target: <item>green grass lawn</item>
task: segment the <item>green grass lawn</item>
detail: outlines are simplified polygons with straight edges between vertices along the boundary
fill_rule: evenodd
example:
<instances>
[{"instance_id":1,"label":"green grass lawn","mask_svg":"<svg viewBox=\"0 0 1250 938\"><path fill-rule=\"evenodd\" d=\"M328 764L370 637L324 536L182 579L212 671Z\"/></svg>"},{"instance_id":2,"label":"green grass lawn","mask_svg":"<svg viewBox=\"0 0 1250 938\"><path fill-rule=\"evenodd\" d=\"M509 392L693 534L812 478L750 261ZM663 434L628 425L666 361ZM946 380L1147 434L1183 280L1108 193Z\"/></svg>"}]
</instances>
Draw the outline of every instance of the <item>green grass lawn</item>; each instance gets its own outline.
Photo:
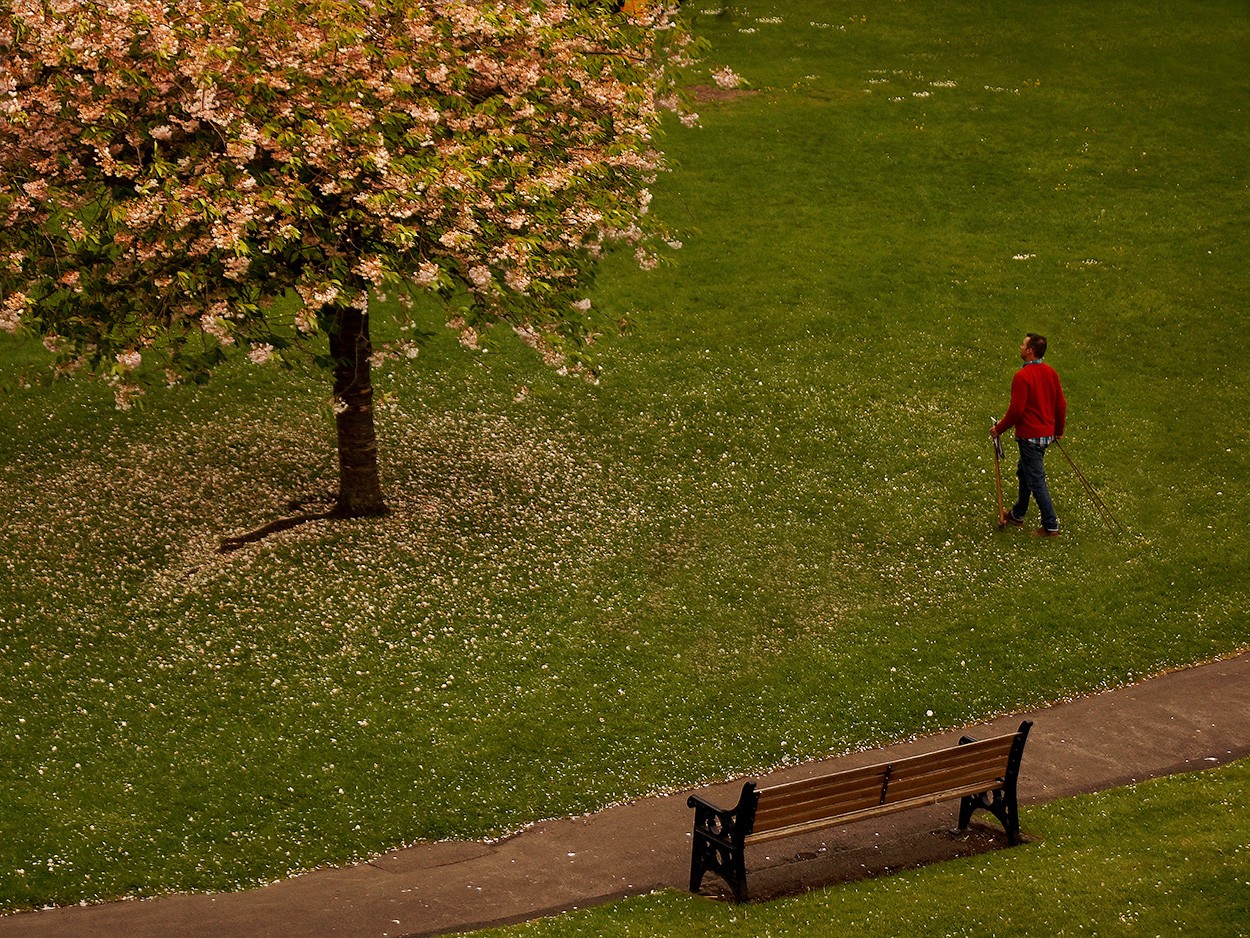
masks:
<instances>
[{"instance_id":1,"label":"green grass lawn","mask_svg":"<svg viewBox=\"0 0 1250 938\"><path fill-rule=\"evenodd\" d=\"M1026 809L1030 844L768 903L737 905L668 891L502 929L479 932L482 938L559 938L588 935L600 938L724 936L728 938L778 938L796 935L863 936L907 936L1240 935L1250 926L1250 761L1218 769L1169 778Z\"/></svg>"},{"instance_id":2,"label":"green grass lawn","mask_svg":"<svg viewBox=\"0 0 1250 938\"><path fill-rule=\"evenodd\" d=\"M394 513L376 521L307 524L225 555L217 544L326 497L336 481L328 382L316 373L233 366L211 385L150 395L143 409L119 414L100 386L11 387L0 399L0 780L0 909L245 885L421 839L483 836L622 799L884 742L1122 683L1249 646L1246 374L1233 357L1245 328L1250 13L1243 2L1052 4L752 2L687 4L712 53L749 80L750 94L700 105L702 129L672 128L663 142L675 169L657 183L654 208L686 241L663 270L642 274L624 256L607 259L591 294L598 309L633 321L632 334L603 340L599 386L559 378L503 334L474 355L440 333L411 368L380 380L383 476ZM1020 531L996 532L989 418L1002 415L1023 332L1046 333L1071 405L1067 448L1129 532L1112 539L1058 453L1048 461L1064 538L1043 543ZM2 342L4 377L38 355L29 345Z\"/></svg>"}]
</instances>

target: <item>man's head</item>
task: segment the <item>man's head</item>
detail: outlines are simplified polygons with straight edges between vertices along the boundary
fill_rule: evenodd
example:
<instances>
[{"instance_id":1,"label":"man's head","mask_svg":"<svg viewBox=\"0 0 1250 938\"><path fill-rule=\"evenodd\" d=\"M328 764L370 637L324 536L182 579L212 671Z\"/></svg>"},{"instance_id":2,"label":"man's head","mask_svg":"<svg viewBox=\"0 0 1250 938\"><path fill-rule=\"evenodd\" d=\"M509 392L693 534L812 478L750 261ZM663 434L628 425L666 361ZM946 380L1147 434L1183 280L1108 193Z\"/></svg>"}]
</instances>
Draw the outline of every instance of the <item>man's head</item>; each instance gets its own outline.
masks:
<instances>
[{"instance_id":1,"label":"man's head","mask_svg":"<svg viewBox=\"0 0 1250 938\"><path fill-rule=\"evenodd\" d=\"M1047 346L1047 340L1042 335L1028 333L1021 344L1020 351L1020 356L1024 361L1040 360L1044 357Z\"/></svg>"}]
</instances>

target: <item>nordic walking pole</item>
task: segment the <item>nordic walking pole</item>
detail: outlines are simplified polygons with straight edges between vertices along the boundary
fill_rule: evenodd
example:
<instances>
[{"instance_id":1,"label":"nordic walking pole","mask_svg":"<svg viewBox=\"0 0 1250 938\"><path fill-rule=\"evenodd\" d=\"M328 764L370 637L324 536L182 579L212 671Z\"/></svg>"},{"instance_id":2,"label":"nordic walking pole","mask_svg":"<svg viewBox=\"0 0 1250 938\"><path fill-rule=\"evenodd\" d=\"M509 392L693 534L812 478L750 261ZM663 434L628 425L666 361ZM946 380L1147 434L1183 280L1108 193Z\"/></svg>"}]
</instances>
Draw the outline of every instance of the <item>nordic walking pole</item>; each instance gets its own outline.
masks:
<instances>
[{"instance_id":1,"label":"nordic walking pole","mask_svg":"<svg viewBox=\"0 0 1250 938\"><path fill-rule=\"evenodd\" d=\"M1085 476L1075 463L1060 440L1056 439L1055 442L1089 495L1095 507L1096 511L1114 535L1118 537L1123 534L1123 528L1113 516L1099 495Z\"/></svg>"},{"instance_id":2,"label":"nordic walking pole","mask_svg":"<svg viewBox=\"0 0 1250 938\"><path fill-rule=\"evenodd\" d=\"M998 520L998 530L1004 530L1006 526L1006 520L1003 506L1001 473L1000 464L1003 454L1000 437L994 436L992 440L994 452L994 459ZM992 427L995 422L992 417Z\"/></svg>"}]
</instances>

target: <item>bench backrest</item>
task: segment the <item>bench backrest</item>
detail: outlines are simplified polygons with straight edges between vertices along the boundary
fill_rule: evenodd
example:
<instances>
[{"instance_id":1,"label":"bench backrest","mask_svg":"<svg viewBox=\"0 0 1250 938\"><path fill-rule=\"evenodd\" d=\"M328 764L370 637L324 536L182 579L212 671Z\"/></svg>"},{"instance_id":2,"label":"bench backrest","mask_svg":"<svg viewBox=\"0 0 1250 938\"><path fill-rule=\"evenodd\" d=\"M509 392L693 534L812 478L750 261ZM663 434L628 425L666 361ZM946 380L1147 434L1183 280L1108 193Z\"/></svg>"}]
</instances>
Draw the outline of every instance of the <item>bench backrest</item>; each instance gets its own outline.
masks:
<instances>
[{"instance_id":1,"label":"bench backrest","mask_svg":"<svg viewBox=\"0 0 1250 938\"><path fill-rule=\"evenodd\" d=\"M1021 733L1017 732L898 760L756 790L758 797L750 838L753 842L783 836L809 828L827 826L830 819L854 820L891 812L902 807L994 790L1002 787L1009 774L1012 751Z\"/></svg>"}]
</instances>

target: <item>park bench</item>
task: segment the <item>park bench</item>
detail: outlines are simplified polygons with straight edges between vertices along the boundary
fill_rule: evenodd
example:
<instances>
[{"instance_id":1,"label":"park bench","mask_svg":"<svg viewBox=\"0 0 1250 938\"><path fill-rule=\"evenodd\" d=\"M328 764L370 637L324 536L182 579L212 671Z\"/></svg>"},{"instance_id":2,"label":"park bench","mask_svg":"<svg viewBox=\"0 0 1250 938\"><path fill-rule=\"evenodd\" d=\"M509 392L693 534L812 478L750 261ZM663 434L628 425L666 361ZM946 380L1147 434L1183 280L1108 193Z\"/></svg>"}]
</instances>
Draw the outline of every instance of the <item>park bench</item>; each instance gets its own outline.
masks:
<instances>
[{"instance_id":1,"label":"park bench","mask_svg":"<svg viewBox=\"0 0 1250 938\"><path fill-rule=\"evenodd\" d=\"M695 810L691 863L690 892L697 892L706 872L715 872L728 883L737 901L747 900L745 848L754 844L960 798L959 830L966 830L974 810L986 809L1003 824L1010 845L1020 842L1016 786L1020 762L1032 721L1023 721L1015 733L979 740L964 736L957 745L921 755L758 789L755 782L745 782L737 805L726 810L692 794L687 805Z\"/></svg>"}]
</instances>

